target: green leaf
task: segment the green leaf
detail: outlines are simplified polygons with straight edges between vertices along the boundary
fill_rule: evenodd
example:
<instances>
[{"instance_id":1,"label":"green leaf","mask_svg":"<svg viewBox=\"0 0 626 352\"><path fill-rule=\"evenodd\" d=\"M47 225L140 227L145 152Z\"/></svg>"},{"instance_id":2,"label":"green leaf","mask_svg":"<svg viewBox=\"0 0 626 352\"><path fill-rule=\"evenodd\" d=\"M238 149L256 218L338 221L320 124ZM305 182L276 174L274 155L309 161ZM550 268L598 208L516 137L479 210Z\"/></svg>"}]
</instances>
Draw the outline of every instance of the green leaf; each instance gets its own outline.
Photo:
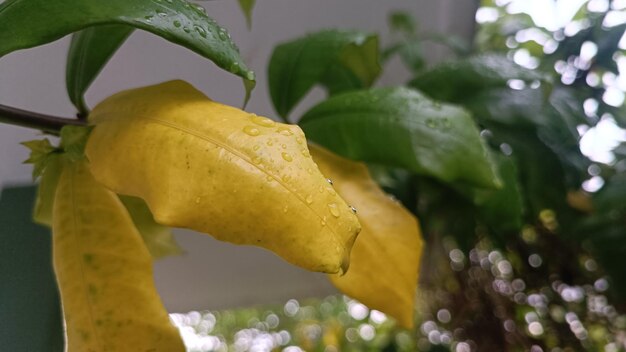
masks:
<instances>
[{"instance_id":1,"label":"green leaf","mask_svg":"<svg viewBox=\"0 0 626 352\"><path fill-rule=\"evenodd\" d=\"M271 98L275 108L279 115L285 117L316 83L323 83L333 94L346 89L370 87L381 71L379 60L377 36L353 31L324 30L280 45L275 48L269 63L269 85ZM345 78L345 74L337 76L326 74L331 70L337 70L337 65L346 70L352 75L355 83L346 85L339 81Z\"/></svg>"},{"instance_id":2,"label":"green leaf","mask_svg":"<svg viewBox=\"0 0 626 352\"><path fill-rule=\"evenodd\" d=\"M415 33L417 29L417 25L414 18L407 12L400 11L390 13L388 21L390 29L395 32L400 32L407 35L411 35Z\"/></svg>"},{"instance_id":3,"label":"green leaf","mask_svg":"<svg viewBox=\"0 0 626 352\"><path fill-rule=\"evenodd\" d=\"M81 114L86 115L89 110L84 100L84 95L86 91L108 61L133 31L134 27L123 25L102 25L87 28L73 35L68 55L66 69L66 85L68 94L71 101L77 108Z\"/></svg>"},{"instance_id":4,"label":"green leaf","mask_svg":"<svg viewBox=\"0 0 626 352\"><path fill-rule=\"evenodd\" d=\"M33 215L33 218L36 223L50 227L52 226L52 214L55 194L58 182L62 169L62 159L61 154L51 154L43 171L38 188Z\"/></svg>"},{"instance_id":5,"label":"green leaf","mask_svg":"<svg viewBox=\"0 0 626 352\"><path fill-rule=\"evenodd\" d=\"M496 54L485 54L470 57L462 60L445 62L419 75L411 81L409 85L421 90L435 99L454 102L464 99L469 95L482 89L493 87L506 87L507 82L512 79L517 79L527 81L540 80L545 77L537 72L519 66L505 56Z\"/></svg>"},{"instance_id":6,"label":"green leaf","mask_svg":"<svg viewBox=\"0 0 626 352\"><path fill-rule=\"evenodd\" d=\"M579 135L575 126L586 123L581 101L575 97L570 89L564 88L552 89L550 96L542 87L537 89L529 89L515 90L507 88L496 88L486 89L472 96L465 100L465 105L479 122L488 128L494 125L525 130L528 133L534 134L558 156L570 180L569 185L577 188L582 180L579 175L586 174L586 170L589 165L588 159L581 154L579 147Z\"/></svg>"},{"instance_id":7,"label":"green leaf","mask_svg":"<svg viewBox=\"0 0 626 352\"><path fill-rule=\"evenodd\" d=\"M446 182L463 182L480 187L498 187L499 181L491 163L488 150L479 136L478 130L471 117L466 111L453 105L441 104L431 100L415 90L404 88L379 88L366 91L351 92L332 97L313 108L304 115L300 123L308 138L348 158L370 162L405 168L414 172L435 177Z\"/></svg>"},{"instance_id":8,"label":"green leaf","mask_svg":"<svg viewBox=\"0 0 626 352\"><path fill-rule=\"evenodd\" d=\"M171 232L170 228L156 223L152 214L146 203L141 198L120 195L119 198L125 206L151 255L155 259L173 255L181 255L183 251L176 242Z\"/></svg>"},{"instance_id":9,"label":"green leaf","mask_svg":"<svg viewBox=\"0 0 626 352\"><path fill-rule=\"evenodd\" d=\"M33 180L36 180L43 172L46 166L49 156L57 150L55 147L53 147L48 139L41 140L34 140L20 143L32 151L28 159L23 162L33 164L33 172L32 174Z\"/></svg>"},{"instance_id":10,"label":"green leaf","mask_svg":"<svg viewBox=\"0 0 626 352\"><path fill-rule=\"evenodd\" d=\"M240 6L245 15L248 28L251 28L252 18L252 12L254 8L256 0L238 0Z\"/></svg>"},{"instance_id":11,"label":"green leaf","mask_svg":"<svg viewBox=\"0 0 626 352\"><path fill-rule=\"evenodd\" d=\"M60 132L61 139L61 143L60 147L64 150L66 156L71 160L77 160L84 157L84 149L93 126L87 126L89 127L67 125L63 127Z\"/></svg>"},{"instance_id":12,"label":"green leaf","mask_svg":"<svg viewBox=\"0 0 626 352\"><path fill-rule=\"evenodd\" d=\"M247 68L241 57L237 48L230 38L227 32L205 13L202 8L183 0L110 0L106 1L94 0L75 1L71 0L8 0L0 4L0 57L17 50L29 48L45 44L77 31L97 25L112 24L127 25L150 32L176 44L183 46L214 62L218 66L239 76L249 83L254 81L254 73Z\"/></svg>"},{"instance_id":13,"label":"green leaf","mask_svg":"<svg viewBox=\"0 0 626 352\"><path fill-rule=\"evenodd\" d=\"M392 46L388 48L382 53L383 61L388 60L396 54L400 55L401 58L405 65L414 73L421 71L425 65L425 60L422 54L421 44L421 40L417 39L411 39Z\"/></svg>"},{"instance_id":14,"label":"green leaf","mask_svg":"<svg viewBox=\"0 0 626 352\"><path fill-rule=\"evenodd\" d=\"M495 233L519 230L523 226L524 205L524 201L518 181L518 171L514 160L510 157L500 154L494 154L493 160L496 162L499 174L502 180L503 188L496 190L472 190L470 193L474 203L477 207L478 213L488 226L495 229Z\"/></svg>"}]
</instances>

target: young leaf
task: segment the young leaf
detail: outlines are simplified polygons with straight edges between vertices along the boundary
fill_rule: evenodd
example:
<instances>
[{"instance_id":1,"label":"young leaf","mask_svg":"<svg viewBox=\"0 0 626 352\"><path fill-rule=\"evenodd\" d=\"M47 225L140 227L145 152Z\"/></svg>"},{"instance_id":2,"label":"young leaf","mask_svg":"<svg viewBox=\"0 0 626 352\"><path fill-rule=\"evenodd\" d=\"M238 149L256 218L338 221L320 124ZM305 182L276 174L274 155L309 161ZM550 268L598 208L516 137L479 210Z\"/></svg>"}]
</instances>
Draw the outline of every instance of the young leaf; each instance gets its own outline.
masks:
<instances>
[{"instance_id":1,"label":"young leaf","mask_svg":"<svg viewBox=\"0 0 626 352\"><path fill-rule=\"evenodd\" d=\"M60 178L54 204L53 237L53 249L54 265L59 285L67 329L68 352L95 351L185 351L184 346L178 331L171 323L154 286L151 259L129 215L116 195L94 180L84 161L68 162Z\"/></svg>"},{"instance_id":2,"label":"young leaf","mask_svg":"<svg viewBox=\"0 0 626 352\"><path fill-rule=\"evenodd\" d=\"M53 207L56 190L58 182L62 169L61 154L51 154L43 171L41 177L37 191L37 194L33 216L33 220L38 224L52 227Z\"/></svg>"},{"instance_id":3,"label":"young leaf","mask_svg":"<svg viewBox=\"0 0 626 352\"><path fill-rule=\"evenodd\" d=\"M529 81L544 79L544 76L535 71L524 68L516 64L505 56L496 54L485 54L473 56L467 59L444 62L419 75L411 81L409 85L422 91L435 99L453 102L457 102L482 89L492 87L505 87L508 81L514 79Z\"/></svg>"},{"instance_id":4,"label":"young leaf","mask_svg":"<svg viewBox=\"0 0 626 352\"><path fill-rule=\"evenodd\" d=\"M360 301L373 309L379 310L395 318L404 328L412 328L413 324L414 307L420 262L423 244L417 219L400 204L385 194L371 177L365 164L354 162L340 157L320 147L310 146L311 154L323 174L332 179L337 192L353 206L357 209L357 215L362 226L362 231L354 245L352 253L350 270L344 276L329 275L330 280L344 293Z\"/></svg>"},{"instance_id":5,"label":"young leaf","mask_svg":"<svg viewBox=\"0 0 626 352\"><path fill-rule=\"evenodd\" d=\"M129 213L137 229L141 235L147 248L154 259L159 259L168 256L183 254L182 250L176 242L171 231L168 227L156 223L152 214L146 203L140 198L125 196L120 196L120 199Z\"/></svg>"},{"instance_id":6,"label":"young leaf","mask_svg":"<svg viewBox=\"0 0 626 352\"><path fill-rule=\"evenodd\" d=\"M175 81L119 93L99 104L90 115L96 125L87 145L86 153L96 179L117 193L139 197L145 200L158 223L169 226L189 228L210 234L220 240L241 244L257 245L271 250L293 264L312 270L334 273L347 269L350 250L361 225L346 204L335 192L311 160L303 133L297 126L286 125L211 101L185 82Z\"/></svg>"},{"instance_id":7,"label":"young leaf","mask_svg":"<svg viewBox=\"0 0 626 352\"><path fill-rule=\"evenodd\" d=\"M350 89L370 87L381 71L379 60L377 36L351 31L325 30L280 45L275 48L269 63L269 85L271 98L275 108L279 115L286 117L293 108L316 83L324 83L334 93L344 89ZM351 73L357 80L352 82L358 86L352 85L340 87L337 81L344 79L344 75L335 76L326 74L330 68L337 70L337 65Z\"/></svg>"},{"instance_id":8,"label":"young leaf","mask_svg":"<svg viewBox=\"0 0 626 352\"><path fill-rule=\"evenodd\" d=\"M41 176L47 164L49 157L55 152L56 148L51 145L50 141L47 138L42 140L33 140L20 143L31 151L28 159L23 162L26 163L33 164L33 171L32 176L34 181Z\"/></svg>"},{"instance_id":9,"label":"young leaf","mask_svg":"<svg viewBox=\"0 0 626 352\"><path fill-rule=\"evenodd\" d=\"M248 91L253 85L254 73L247 68L241 57L237 48L225 30L212 19L199 7L191 4L185 0L160 1L154 0L111 0L107 1L93 0L76 1L72 0L57 0L53 1L43 0L7 0L0 4L0 57L17 50L29 48L51 42L72 33L89 27L106 24L126 25L150 32L172 42L185 47L212 61L220 67L243 78Z\"/></svg>"},{"instance_id":10,"label":"young leaf","mask_svg":"<svg viewBox=\"0 0 626 352\"><path fill-rule=\"evenodd\" d=\"M477 128L469 114L456 106L436 103L414 90L403 88L380 88L371 90L346 93L331 98L314 107L302 117L300 124L309 138L341 155L351 159L402 167L417 173L433 176L447 182L461 181L480 187L493 187L498 185L499 181L491 163L487 149L480 137Z\"/></svg>"},{"instance_id":11,"label":"young leaf","mask_svg":"<svg viewBox=\"0 0 626 352\"><path fill-rule=\"evenodd\" d=\"M84 100L84 94L99 73L113 55L133 31L133 27L125 25L101 25L87 28L73 35L68 54L66 69L66 84L67 90L70 100L76 107L81 114L86 115L89 110Z\"/></svg>"},{"instance_id":12,"label":"young leaf","mask_svg":"<svg viewBox=\"0 0 626 352\"><path fill-rule=\"evenodd\" d=\"M244 13L248 27L249 28L251 28L252 20L252 12L254 8L256 0L238 0L241 8Z\"/></svg>"}]
</instances>

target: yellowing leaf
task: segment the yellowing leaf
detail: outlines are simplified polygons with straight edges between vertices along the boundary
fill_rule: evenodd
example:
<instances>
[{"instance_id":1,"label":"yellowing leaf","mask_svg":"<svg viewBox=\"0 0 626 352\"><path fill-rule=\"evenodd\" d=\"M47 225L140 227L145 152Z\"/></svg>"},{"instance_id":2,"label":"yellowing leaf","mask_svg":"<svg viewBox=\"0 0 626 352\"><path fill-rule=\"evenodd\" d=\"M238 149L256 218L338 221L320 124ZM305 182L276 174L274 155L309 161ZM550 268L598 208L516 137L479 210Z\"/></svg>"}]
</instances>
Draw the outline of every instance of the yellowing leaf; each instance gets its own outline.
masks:
<instances>
[{"instance_id":1,"label":"yellowing leaf","mask_svg":"<svg viewBox=\"0 0 626 352\"><path fill-rule=\"evenodd\" d=\"M154 259L159 259L167 256L180 255L183 251L176 242L170 228L159 224L155 220L147 205L142 199L128 196L120 196L120 199L128 211L148 250Z\"/></svg>"},{"instance_id":2,"label":"yellowing leaf","mask_svg":"<svg viewBox=\"0 0 626 352\"><path fill-rule=\"evenodd\" d=\"M36 223L50 227L52 227L53 209L53 205L57 186L60 175L62 171L62 159L61 154L51 154L47 159L46 165L42 172L37 192L37 196L34 209L33 219Z\"/></svg>"},{"instance_id":3,"label":"yellowing leaf","mask_svg":"<svg viewBox=\"0 0 626 352\"><path fill-rule=\"evenodd\" d=\"M350 269L345 276L329 275L330 280L343 292L373 309L379 310L395 318L403 326L409 328L413 326L414 302L423 243L417 219L401 205L385 194L370 176L365 165L338 156L318 146L310 146L311 153L323 174L333 179L335 189L345 200L357 209L357 214L362 227L362 231L352 249Z\"/></svg>"},{"instance_id":4,"label":"yellowing leaf","mask_svg":"<svg viewBox=\"0 0 626 352\"><path fill-rule=\"evenodd\" d=\"M151 258L123 205L116 195L95 181L83 161L66 164L59 180L54 204L53 237L54 266L60 289L68 336L68 352L132 352L137 351L172 352L185 350L178 331L171 323L154 286Z\"/></svg>"},{"instance_id":5,"label":"yellowing leaf","mask_svg":"<svg viewBox=\"0 0 626 352\"><path fill-rule=\"evenodd\" d=\"M234 243L255 245L270 249L291 263L310 270L334 273L347 269L350 250L360 228L357 218L329 184L310 157L305 138L299 127L280 123L214 102L185 82L174 81L119 93L98 104L90 116L96 125L87 144L86 151L94 177L100 182L117 193L139 197L145 200L158 223L169 226L189 228L212 235L217 239Z\"/></svg>"}]
</instances>

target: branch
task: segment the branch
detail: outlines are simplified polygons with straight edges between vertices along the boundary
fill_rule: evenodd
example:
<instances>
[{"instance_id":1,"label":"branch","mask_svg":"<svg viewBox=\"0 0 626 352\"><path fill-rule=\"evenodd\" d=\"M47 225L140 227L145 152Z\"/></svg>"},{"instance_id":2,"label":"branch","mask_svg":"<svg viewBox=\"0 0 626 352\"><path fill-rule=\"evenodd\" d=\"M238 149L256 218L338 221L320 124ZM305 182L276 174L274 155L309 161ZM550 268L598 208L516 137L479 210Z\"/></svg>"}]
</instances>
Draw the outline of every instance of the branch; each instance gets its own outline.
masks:
<instances>
[{"instance_id":1,"label":"branch","mask_svg":"<svg viewBox=\"0 0 626 352\"><path fill-rule=\"evenodd\" d=\"M0 122L25 127L37 129L46 132L56 134L60 132L61 128L67 125L86 126L87 122L83 119L71 119L52 116L19 109L3 105L0 104Z\"/></svg>"}]
</instances>

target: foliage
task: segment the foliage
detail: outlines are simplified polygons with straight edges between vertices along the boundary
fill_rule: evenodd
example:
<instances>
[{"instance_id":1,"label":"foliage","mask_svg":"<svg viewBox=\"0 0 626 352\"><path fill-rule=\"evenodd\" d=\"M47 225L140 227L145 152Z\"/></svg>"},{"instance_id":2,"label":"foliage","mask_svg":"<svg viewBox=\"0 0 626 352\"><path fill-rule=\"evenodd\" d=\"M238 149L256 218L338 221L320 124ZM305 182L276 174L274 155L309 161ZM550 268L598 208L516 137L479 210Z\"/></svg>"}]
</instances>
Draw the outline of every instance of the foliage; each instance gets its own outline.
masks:
<instances>
[{"instance_id":1,"label":"foliage","mask_svg":"<svg viewBox=\"0 0 626 352\"><path fill-rule=\"evenodd\" d=\"M585 27L570 36L537 28L528 15L504 16L481 27L477 40L478 55L458 40L421 32L409 15L394 12L389 23L399 39L383 49L376 34L341 30L324 30L277 45L270 59L268 85L276 112L287 122L294 107L316 85L324 86L329 96L296 119L301 127L282 124L214 102L183 82L171 82L119 93L89 111L82 96L106 63L135 27L189 48L243 79L248 92L254 87L254 75L246 67L229 35L198 6L184 0L82 1L7 0L0 7L0 55L50 42L75 31L68 57L67 92L78 110L80 121L36 117L24 122L24 113L0 109L2 120L61 134L61 145L54 146L46 140L29 142L35 177L42 176L35 216L40 223L53 224L56 257L55 261L68 327L70 352L83 350L89 336L102 335L108 344L122 346L134 335L133 324L126 324L123 336L84 317L86 312L108 308L119 297L112 293L97 301L78 297L75 284L84 286L88 295L118 285L127 273L118 266L126 261L139 267L128 289L128 303L137 291L148 296L139 315L169 336L168 342L177 345L152 285L147 246L154 256L179 251L162 226L188 227L234 243L258 245L272 250L290 262L310 270L346 274L330 278L341 290L397 319L404 328L413 325L414 297L424 235L427 249L421 274L421 339L414 343L404 330L373 341L369 348L396 350L501 350L560 348L595 350L608 343L619 349L624 317L619 314L626 292L621 256L625 255L623 166L592 161L579 150L581 125L588 130L603 120L625 121L623 110L604 97L612 87L601 87L592 77L617 71L614 59L624 26L604 27L604 14L582 11ZM296 339L306 351L347 344L358 330L333 307L321 316L328 321L295 327ZM77 280L76 267L64 261L85 259L85 247L108 254L98 243L124 246L123 254L106 263L110 276L91 270ZM414 75L405 87L374 88L383 61L398 53ZM422 41L439 41L453 49L460 57L428 68L421 51ZM554 42L546 55L529 41L514 41L518 34L534 28ZM110 231L97 215L105 212L119 229L117 245L89 236ZM73 212L83 243L66 237ZM599 193L584 187L592 175L607 183ZM592 60L582 57L582 47L590 42L598 48ZM154 346L143 326L136 329L148 340L136 349ZM248 17L255 2L239 1ZM140 198L121 202L116 194ZM379 185L402 203L390 201ZM397 329L381 319L382 329ZM523 63L519 53L533 54ZM348 204L362 211L355 216ZM576 305L587 298L587 308Z\"/></svg>"}]
</instances>

